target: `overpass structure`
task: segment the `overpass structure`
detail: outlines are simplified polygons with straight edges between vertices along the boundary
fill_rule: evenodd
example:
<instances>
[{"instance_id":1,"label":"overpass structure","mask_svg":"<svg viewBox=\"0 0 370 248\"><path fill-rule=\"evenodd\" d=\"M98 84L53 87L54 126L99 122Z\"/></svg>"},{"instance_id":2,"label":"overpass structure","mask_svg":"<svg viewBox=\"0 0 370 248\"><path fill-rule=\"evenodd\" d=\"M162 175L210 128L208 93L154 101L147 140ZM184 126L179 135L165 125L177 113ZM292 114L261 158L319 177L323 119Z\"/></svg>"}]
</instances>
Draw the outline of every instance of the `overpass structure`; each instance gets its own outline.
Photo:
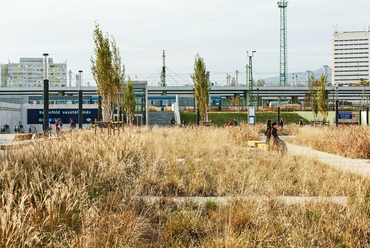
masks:
<instances>
[{"instance_id":1,"label":"overpass structure","mask_svg":"<svg viewBox=\"0 0 370 248\"><path fill-rule=\"evenodd\" d=\"M292 99L303 99L309 92L309 87L275 87L265 86L263 87L253 87L253 93L255 98L259 97L265 100L272 100L277 99L280 97L286 97ZM149 87L146 87L147 95L181 95L194 96L194 87L190 86L172 86L164 87L153 86ZM370 87L338 87L338 100L355 100L370 99ZM43 96L43 87L0 87L0 96ZM210 93L211 95L232 96L248 97L249 91L248 87L242 86L237 87L217 86L212 86ZM50 87L49 91L50 97L54 97L77 96L79 88L77 87ZM88 95L90 96L97 95L98 88L94 85L89 87L83 87L83 93L86 97ZM330 99L334 99L335 93L335 87L325 87ZM136 83L143 85L143 81Z\"/></svg>"}]
</instances>

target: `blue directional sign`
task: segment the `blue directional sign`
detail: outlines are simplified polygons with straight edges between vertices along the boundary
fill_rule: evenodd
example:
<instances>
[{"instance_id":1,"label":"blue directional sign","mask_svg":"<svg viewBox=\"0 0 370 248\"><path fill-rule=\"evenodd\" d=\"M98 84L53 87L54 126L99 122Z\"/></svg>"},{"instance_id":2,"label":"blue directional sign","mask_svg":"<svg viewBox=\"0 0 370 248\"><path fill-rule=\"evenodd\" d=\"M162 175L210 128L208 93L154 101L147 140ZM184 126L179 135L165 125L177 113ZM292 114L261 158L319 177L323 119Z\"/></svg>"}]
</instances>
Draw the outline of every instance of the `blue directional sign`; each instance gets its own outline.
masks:
<instances>
[{"instance_id":1,"label":"blue directional sign","mask_svg":"<svg viewBox=\"0 0 370 248\"><path fill-rule=\"evenodd\" d=\"M338 115L338 119L353 119L354 116L355 115L350 112L339 112Z\"/></svg>"}]
</instances>

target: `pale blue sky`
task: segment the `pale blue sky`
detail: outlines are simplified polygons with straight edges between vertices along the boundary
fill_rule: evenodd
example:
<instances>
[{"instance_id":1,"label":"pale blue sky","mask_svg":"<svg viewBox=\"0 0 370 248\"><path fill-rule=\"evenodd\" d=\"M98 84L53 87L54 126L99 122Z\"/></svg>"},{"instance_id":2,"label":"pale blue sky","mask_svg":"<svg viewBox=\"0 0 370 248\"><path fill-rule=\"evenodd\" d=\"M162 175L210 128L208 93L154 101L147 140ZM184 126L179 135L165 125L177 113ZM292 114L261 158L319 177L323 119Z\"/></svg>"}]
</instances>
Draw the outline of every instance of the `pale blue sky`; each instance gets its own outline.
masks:
<instances>
[{"instance_id":1,"label":"pale blue sky","mask_svg":"<svg viewBox=\"0 0 370 248\"><path fill-rule=\"evenodd\" d=\"M103 31L115 36L117 43L121 50L123 62L126 66L127 75L142 80L149 78L151 83L158 81L154 77L162 65L162 49L166 50L167 57L166 64L170 71L169 78L171 84L191 82L189 75L193 69L194 56L198 52L205 60L208 69L211 73L211 80L221 84L226 82L226 73L233 75L237 68L242 74L239 79L245 80L246 50L256 50L254 61L255 78L266 78L279 75L279 11L276 0L238 0L230 1L208 0L104 0L13 0L0 2L1 33L0 46L0 63L17 62L20 57L40 57L44 52L48 52L55 62L62 62L67 59L68 69L76 73L81 68L84 72L84 81L94 82L90 71L90 59L94 47L92 36L95 20L99 23ZM338 31L362 31L370 26L368 11L370 7L370 0L314 0L310 1L290 0L288 6L288 72L316 70L326 64L331 65L331 40L333 36L334 26L338 25Z\"/></svg>"}]
</instances>

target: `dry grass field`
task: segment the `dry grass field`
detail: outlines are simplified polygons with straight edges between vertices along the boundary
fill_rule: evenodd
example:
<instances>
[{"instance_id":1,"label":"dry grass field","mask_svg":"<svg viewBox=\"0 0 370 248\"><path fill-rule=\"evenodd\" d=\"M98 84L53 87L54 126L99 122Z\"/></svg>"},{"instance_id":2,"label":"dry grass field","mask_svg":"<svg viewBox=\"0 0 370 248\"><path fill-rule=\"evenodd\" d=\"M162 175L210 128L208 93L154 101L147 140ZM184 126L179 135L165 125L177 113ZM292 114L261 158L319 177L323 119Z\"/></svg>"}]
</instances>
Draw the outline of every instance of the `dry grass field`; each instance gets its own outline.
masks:
<instances>
[{"instance_id":1,"label":"dry grass field","mask_svg":"<svg viewBox=\"0 0 370 248\"><path fill-rule=\"evenodd\" d=\"M323 126L325 127L307 128L300 128L298 132L295 133L296 137L288 142L296 145L309 146L316 150L322 151L339 155L346 157L368 159L370 158L370 128L361 126L341 126L337 127L333 126Z\"/></svg>"},{"instance_id":2,"label":"dry grass field","mask_svg":"<svg viewBox=\"0 0 370 248\"><path fill-rule=\"evenodd\" d=\"M302 157L282 156L271 153L257 152L246 147L246 141L258 138L259 127L244 125L240 128L127 128L124 133L114 136L86 131L76 132L64 139L47 141L19 150L0 155L0 187L2 192L0 210L0 247L256 247L361 247L370 245L370 182L360 176L339 171L319 162ZM323 197L344 196L349 199L345 205L324 201L295 204L286 204L275 197L279 196ZM189 196L217 197L222 196L235 197L223 205L210 198L204 206L192 202L176 203L168 197ZM141 196L159 196L154 203L142 201ZM242 197L255 197L247 200Z\"/></svg>"}]
</instances>

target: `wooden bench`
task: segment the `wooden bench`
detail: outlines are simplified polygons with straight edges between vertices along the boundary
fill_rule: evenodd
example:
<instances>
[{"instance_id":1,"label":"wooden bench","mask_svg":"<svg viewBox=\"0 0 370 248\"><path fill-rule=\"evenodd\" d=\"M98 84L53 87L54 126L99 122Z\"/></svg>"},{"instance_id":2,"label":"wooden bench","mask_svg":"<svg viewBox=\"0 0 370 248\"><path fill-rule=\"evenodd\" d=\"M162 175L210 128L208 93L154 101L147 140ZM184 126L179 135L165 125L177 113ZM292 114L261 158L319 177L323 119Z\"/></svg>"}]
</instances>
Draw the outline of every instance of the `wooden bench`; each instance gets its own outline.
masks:
<instances>
[{"instance_id":1,"label":"wooden bench","mask_svg":"<svg viewBox=\"0 0 370 248\"><path fill-rule=\"evenodd\" d=\"M112 121L109 119L106 121L97 121L96 117L94 123L93 121L93 126L95 134L96 136L96 130L98 126L101 130L101 133L103 133L103 128L107 127L107 132L109 136L112 132L114 136L115 135L115 131L116 129L119 133L120 132L120 128L122 128L122 132L124 132L124 125L125 125L124 121Z\"/></svg>"},{"instance_id":2,"label":"wooden bench","mask_svg":"<svg viewBox=\"0 0 370 248\"><path fill-rule=\"evenodd\" d=\"M13 141L15 142L24 141L31 140L33 136L33 134L19 134L15 135L15 136Z\"/></svg>"},{"instance_id":3,"label":"wooden bench","mask_svg":"<svg viewBox=\"0 0 370 248\"><path fill-rule=\"evenodd\" d=\"M259 143L258 146L259 149L263 150L268 151L272 150L270 145L268 145L265 143Z\"/></svg>"},{"instance_id":4,"label":"wooden bench","mask_svg":"<svg viewBox=\"0 0 370 248\"><path fill-rule=\"evenodd\" d=\"M266 142L260 141L248 141L248 145L252 147L258 148L258 144L262 144Z\"/></svg>"},{"instance_id":5,"label":"wooden bench","mask_svg":"<svg viewBox=\"0 0 370 248\"><path fill-rule=\"evenodd\" d=\"M34 134L33 140L34 139L39 139L44 138L44 133L38 133Z\"/></svg>"},{"instance_id":6,"label":"wooden bench","mask_svg":"<svg viewBox=\"0 0 370 248\"><path fill-rule=\"evenodd\" d=\"M202 126L212 126L213 125L212 121L201 121L200 124Z\"/></svg>"},{"instance_id":7,"label":"wooden bench","mask_svg":"<svg viewBox=\"0 0 370 248\"><path fill-rule=\"evenodd\" d=\"M22 148L28 146L32 144L34 144L34 142L25 142L25 143L9 144L5 145L1 145L0 150L14 150Z\"/></svg>"},{"instance_id":8,"label":"wooden bench","mask_svg":"<svg viewBox=\"0 0 370 248\"><path fill-rule=\"evenodd\" d=\"M266 151L279 151L281 148L278 146L271 146L267 144L265 143L267 142L261 141L248 141L248 146L260 149Z\"/></svg>"}]
</instances>

